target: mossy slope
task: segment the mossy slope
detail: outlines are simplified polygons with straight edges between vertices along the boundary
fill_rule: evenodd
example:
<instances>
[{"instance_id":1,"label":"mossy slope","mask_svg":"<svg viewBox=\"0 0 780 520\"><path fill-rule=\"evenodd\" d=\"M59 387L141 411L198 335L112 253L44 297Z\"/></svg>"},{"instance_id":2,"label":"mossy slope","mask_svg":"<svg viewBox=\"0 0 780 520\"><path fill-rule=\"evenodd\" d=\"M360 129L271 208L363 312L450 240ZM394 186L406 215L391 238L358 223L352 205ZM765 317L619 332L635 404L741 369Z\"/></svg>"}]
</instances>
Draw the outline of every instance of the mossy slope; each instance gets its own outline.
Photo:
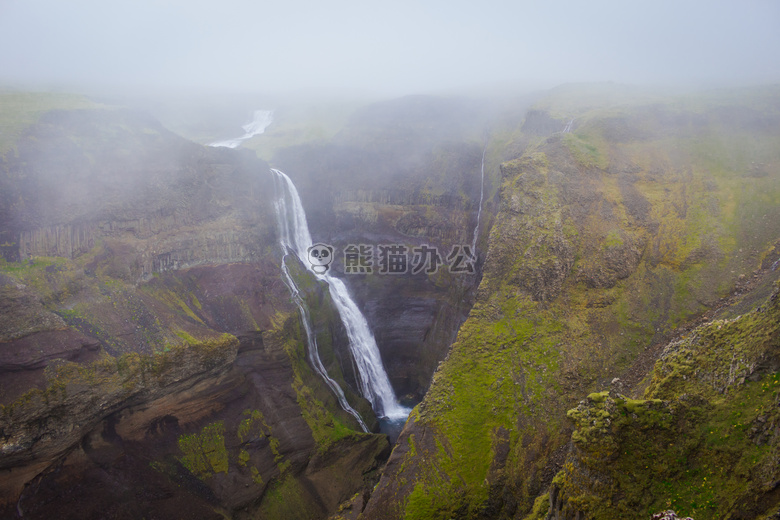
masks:
<instances>
[{"instance_id":1,"label":"mossy slope","mask_svg":"<svg viewBox=\"0 0 780 520\"><path fill-rule=\"evenodd\" d=\"M643 399L633 400L612 392L595 393L568 414L576 428L572 435L573 447L564 469L555 479L551 493L556 518L574 518L578 510L588 518L641 518L670 507L679 513L701 519L774 517L780 506L776 483L780 480L780 434L780 298L777 291L763 307L732 320L717 320L697 329L689 336L668 346L655 367Z\"/></svg>"},{"instance_id":2,"label":"mossy slope","mask_svg":"<svg viewBox=\"0 0 780 520\"><path fill-rule=\"evenodd\" d=\"M634 362L647 347L666 340L674 329L717 303L735 288L741 275L750 277L763 264L780 232L780 92L772 90L669 99L647 105L639 101L577 112L574 132L538 140L524 156L502 165L501 206L491 233L488 256L477 300L449 355L435 375L429 394L416 410L365 513L370 518L509 518L529 514L537 497L543 495L561 463L570 431L564 415L582 396L604 387L617 375L638 383Z\"/></svg>"}]
</instances>

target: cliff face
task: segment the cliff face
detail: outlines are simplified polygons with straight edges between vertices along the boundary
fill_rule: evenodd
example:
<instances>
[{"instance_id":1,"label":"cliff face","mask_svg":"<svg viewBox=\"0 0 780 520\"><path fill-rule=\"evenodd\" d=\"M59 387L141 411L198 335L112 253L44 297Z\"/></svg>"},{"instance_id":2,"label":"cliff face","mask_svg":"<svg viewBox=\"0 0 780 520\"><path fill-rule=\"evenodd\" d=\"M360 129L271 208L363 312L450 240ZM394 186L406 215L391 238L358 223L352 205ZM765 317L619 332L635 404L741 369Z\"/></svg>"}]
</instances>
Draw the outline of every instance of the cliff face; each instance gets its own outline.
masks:
<instances>
[{"instance_id":1,"label":"cliff face","mask_svg":"<svg viewBox=\"0 0 780 520\"><path fill-rule=\"evenodd\" d=\"M341 503L372 484L377 467L390 451L385 435L364 434L306 362L305 339L287 288L281 280L269 167L250 152L205 148L177 137L146 116L121 110L92 109L48 112L21 133L0 164L0 222L4 260L0 266L0 400L0 509L4 517L44 518L127 517L289 517L325 517ZM312 279L305 283L324 363L346 389L347 396L369 425L377 426L368 403L349 390L339 369L347 345L325 290Z\"/></svg>"},{"instance_id":2,"label":"cliff face","mask_svg":"<svg viewBox=\"0 0 780 520\"><path fill-rule=\"evenodd\" d=\"M607 106L592 92L567 89L541 101L531 123L513 134L513 140L533 143L525 154L501 166L500 202L475 303L446 360L437 370L428 394L412 414L363 517L370 518L542 518L547 512L545 492L563 463L573 431L565 413L587 394L605 388L617 376L628 390L638 385L662 346L677 328L712 307L755 277L772 276L780 230L780 172L777 152L780 136L780 105L776 90L726 93ZM581 504L606 503L602 488L580 492L575 483L588 473L592 461L571 470L571 495L581 497L564 511L595 512ZM548 117L571 123L573 131L544 138L522 135L525 130L537 135L547 127ZM643 507L665 504L659 487ZM685 481L681 477L670 489L681 489ZM626 498L617 491L612 502Z\"/></svg>"},{"instance_id":3,"label":"cliff face","mask_svg":"<svg viewBox=\"0 0 780 520\"><path fill-rule=\"evenodd\" d=\"M220 518L224 513L239 518L263 514L273 517L294 517L302 511L309 517L323 517L371 482L371 475L390 450L386 436L354 432L355 426L339 413L326 388L306 364L304 350L293 329L199 343L151 356L127 355L86 366L61 365L45 391L28 393L22 400L4 408L0 422L4 436L2 489L5 515L17 512L25 518L78 518L104 516L136 517L151 514L171 519L185 515ZM286 326L298 327L295 317Z\"/></svg>"},{"instance_id":4,"label":"cliff face","mask_svg":"<svg viewBox=\"0 0 780 520\"><path fill-rule=\"evenodd\" d=\"M499 148L485 149L485 106L466 100L416 96L375 104L356 112L342 131L327 143L298 146L279 151L272 162L294 179L305 205L314 240L335 245L337 254L333 269L344 272L344 249L350 244L370 246L373 253L373 273L346 275L345 280L372 327L390 377L397 392L416 402L423 397L435 367L445 354L472 303L484 256L485 239L495 210L492 202L498 174ZM484 203L472 273L450 273L447 257L455 247L472 246L480 201L483 160L485 169ZM408 271L403 274L382 274L379 246L395 244L407 247ZM413 272L414 250L424 244L437 249L441 262L437 273Z\"/></svg>"},{"instance_id":5,"label":"cliff face","mask_svg":"<svg viewBox=\"0 0 780 520\"><path fill-rule=\"evenodd\" d=\"M266 165L250 154L202 147L174 135L143 114L119 110L48 111L16 141L15 149L5 154L2 166L2 223L3 253L7 260L23 260L39 256L78 257L109 241L123 242L133 247L134 258L126 258L126 279L134 281L165 270L212 262L258 260L262 252L256 245L273 243L273 215L269 205L272 188Z\"/></svg>"}]
</instances>

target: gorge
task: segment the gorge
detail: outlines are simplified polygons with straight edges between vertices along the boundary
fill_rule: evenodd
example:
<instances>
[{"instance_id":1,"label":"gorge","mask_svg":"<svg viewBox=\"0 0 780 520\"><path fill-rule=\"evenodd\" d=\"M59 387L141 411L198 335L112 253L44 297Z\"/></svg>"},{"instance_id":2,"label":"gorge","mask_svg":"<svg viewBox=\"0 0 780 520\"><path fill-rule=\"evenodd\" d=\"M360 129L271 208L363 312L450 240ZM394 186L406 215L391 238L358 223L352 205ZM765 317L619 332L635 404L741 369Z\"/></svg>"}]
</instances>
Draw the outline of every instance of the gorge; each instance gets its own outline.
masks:
<instances>
[{"instance_id":1,"label":"gorge","mask_svg":"<svg viewBox=\"0 0 780 520\"><path fill-rule=\"evenodd\" d=\"M780 300L780 90L776 86L670 94L612 84L567 85L532 95L494 100L414 95L360 106L323 138L302 137L280 111L255 111L239 139L181 137L147 113L68 97L4 93L1 113L3 133L0 168L0 442L0 511L4 518L519 519L645 518L669 508L694 518L775 518L780 509ZM435 249L443 259L438 269L387 273L345 271L344 250L357 245ZM313 238L339 256L322 273L308 260ZM456 272L444 260L465 247L473 253L473 272Z\"/></svg>"}]
</instances>

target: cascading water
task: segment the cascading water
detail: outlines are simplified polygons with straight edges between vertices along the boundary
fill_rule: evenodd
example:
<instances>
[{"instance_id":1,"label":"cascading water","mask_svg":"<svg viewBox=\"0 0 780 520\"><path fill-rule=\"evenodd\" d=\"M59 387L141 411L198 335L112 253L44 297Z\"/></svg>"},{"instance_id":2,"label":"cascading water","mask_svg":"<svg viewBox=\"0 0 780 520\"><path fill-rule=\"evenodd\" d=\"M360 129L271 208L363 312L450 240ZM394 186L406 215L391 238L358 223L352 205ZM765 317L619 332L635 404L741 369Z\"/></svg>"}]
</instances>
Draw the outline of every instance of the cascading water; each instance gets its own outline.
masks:
<instances>
[{"instance_id":1,"label":"cascading water","mask_svg":"<svg viewBox=\"0 0 780 520\"><path fill-rule=\"evenodd\" d=\"M365 433L369 431L359 413L350 406L341 388L336 381L330 378L319 357L318 348L307 307L303 298L288 269L285 260L286 256L291 253L301 258L300 247L304 244L311 243L311 239L305 219L305 214L298 210L300 206L300 199L293 185L290 191L288 184L292 183L283 173L273 170L277 175L275 179L275 190L277 195L275 206L281 246L283 254L281 266L284 279L300 312L306 336L310 363L313 367L335 394L341 407L355 418Z\"/></svg>"},{"instance_id":2,"label":"cascading water","mask_svg":"<svg viewBox=\"0 0 780 520\"><path fill-rule=\"evenodd\" d=\"M475 259L476 257L476 244L478 237L478 233L483 203L484 195L484 167L487 144L484 145L481 163L481 187L479 207L478 211L477 220L473 233L473 237L471 249Z\"/></svg>"},{"instance_id":3,"label":"cascading water","mask_svg":"<svg viewBox=\"0 0 780 520\"><path fill-rule=\"evenodd\" d=\"M245 132L243 136L233 139L214 142L208 145L214 147L220 147L237 148L242 142L255 136L263 133L268 126L273 122L273 112L268 110L255 110L253 114L253 120L242 126L242 128Z\"/></svg>"},{"instance_id":4,"label":"cascading water","mask_svg":"<svg viewBox=\"0 0 780 520\"><path fill-rule=\"evenodd\" d=\"M382 363L376 342L365 318L352 299L345 285L340 279L324 274L317 273L307 265L311 272L328 283L331 296L347 332L351 354L356 364L361 393L371 404L378 416L397 421L406 418L411 411L398 403ZM287 175L277 169L272 169L275 179L275 187L277 196L276 209L280 232L280 242L285 255L292 251L306 265L308 249L313 245L302 204L296 188ZM343 398L343 391L327 374L318 356L310 325L306 327L309 340L310 360L320 374L328 383L336 394L342 407L353 415L357 414ZM302 299L283 262L283 272L304 317L305 322L308 318Z\"/></svg>"}]
</instances>

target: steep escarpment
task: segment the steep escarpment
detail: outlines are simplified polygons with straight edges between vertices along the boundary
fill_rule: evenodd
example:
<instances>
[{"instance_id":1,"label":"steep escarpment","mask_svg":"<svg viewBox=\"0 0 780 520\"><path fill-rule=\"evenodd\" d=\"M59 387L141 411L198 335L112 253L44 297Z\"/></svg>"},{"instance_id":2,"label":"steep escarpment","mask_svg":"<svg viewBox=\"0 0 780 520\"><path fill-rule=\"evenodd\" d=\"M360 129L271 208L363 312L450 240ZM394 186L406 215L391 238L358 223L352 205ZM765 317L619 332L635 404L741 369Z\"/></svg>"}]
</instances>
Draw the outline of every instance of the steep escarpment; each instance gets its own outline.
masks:
<instances>
[{"instance_id":1,"label":"steep escarpment","mask_svg":"<svg viewBox=\"0 0 780 520\"><path fill-rule=\"evenodd\" d=\"M605 105L578 102L593 97L570 89L538 104L555 119L573 121L572 131L545 138L528 136L532 147L520 157L501 165L500 205L491 234L483 276L474 305L445 362L439 367L424 401L415 409L395 448L382 479L364 513L365 518L522 518L534 508L543 517L545 493L564 460L573 431L565 413L587 394L606 388L615 376L636 385L654 345L663 344L680 325L714 307L772 259L780 232L780 156L780 103L775 89L637 102Z\"/></svg>"},{"instance_id":2,"label":"steep escarpment","mask_svg":"<svg viewBox=\"0 0 780 520\"><path fill-rule=\"evenodd\" d=\"M0 164L3 257L0 267L0 378L2 405L0 412L0 508L5 516L32 518L144 517L296 517L325 517L343 501L371 486L378 467L390 448L385 435L363 434L353 418L341 410L332 393L308 365L303 329L281 276L268 166L250 153L201 147L175 136L143 114L112 109L43 112L19 136ZM376 426L369 403L350 390L339 370L347 347L326 290L300 269L312 309L324 364L332 371L369 425Z\"/></svg>"}]
</instances>

